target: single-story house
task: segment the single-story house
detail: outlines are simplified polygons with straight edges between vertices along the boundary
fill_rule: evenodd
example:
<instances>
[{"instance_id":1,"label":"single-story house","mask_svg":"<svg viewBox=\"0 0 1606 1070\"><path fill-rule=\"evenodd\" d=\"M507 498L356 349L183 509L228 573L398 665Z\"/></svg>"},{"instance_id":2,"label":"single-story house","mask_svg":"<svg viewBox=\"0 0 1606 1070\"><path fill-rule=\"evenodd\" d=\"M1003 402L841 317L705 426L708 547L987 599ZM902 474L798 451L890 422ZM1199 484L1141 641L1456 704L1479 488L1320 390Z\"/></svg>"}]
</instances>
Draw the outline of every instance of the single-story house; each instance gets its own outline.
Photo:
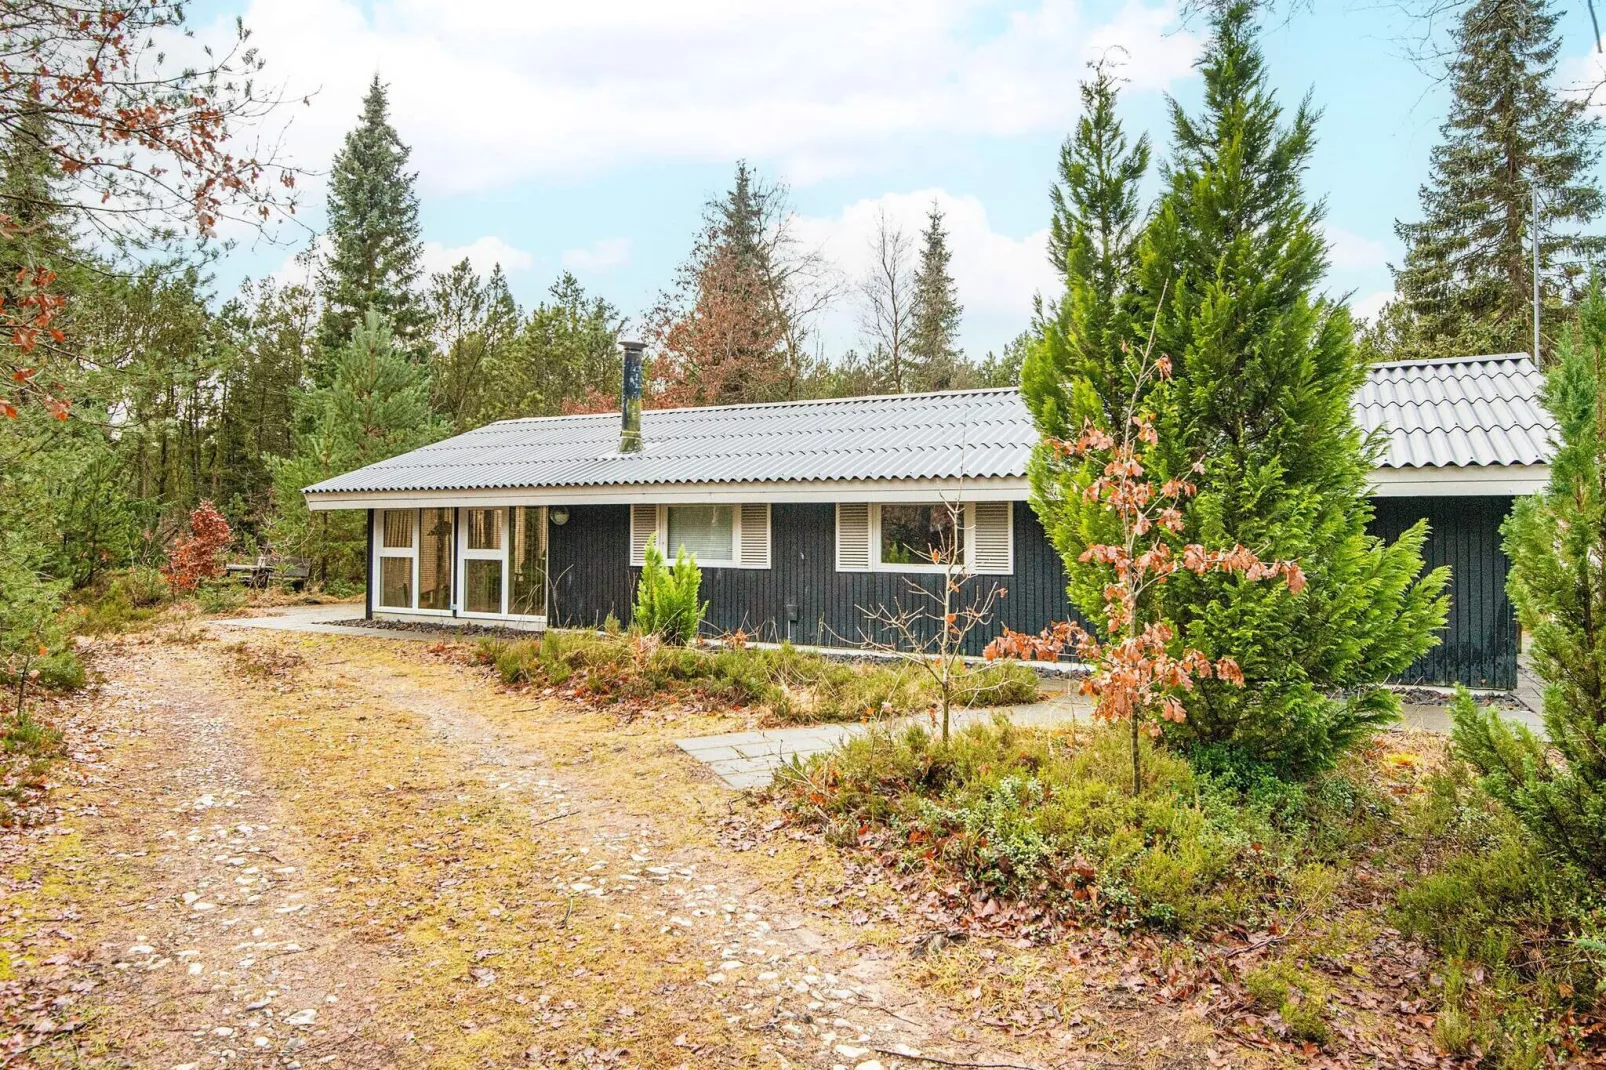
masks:
<instances>
[{"instance_id":1,"label":"single-story house","mask_svg":"<svg viewBox=\"0 0 1606 1070\"><path fill-rule=\"evenodd\" d=\"M1028 501L1027 464L1038 436L1022 400L1013 388L646 411L639 405L639 347L629 345L623 413L504 420L306 488L310 509L366 509L370 540L367 616L400 620L497 622L517 626L596 626L610 616L628 622L634 587L649 539L671 554L681 545L698 557L711 633L744 631L755 639L839 646L862 644L869 633L863 607L909 600L909 583L937 584L928 548L943 543L963 556L971 591L1004 586L991 629L971 634L976 653L1001 625L1032 632L1069 614L1063 568ZM1538 490L1546 481L1552 424L1537 400L1541 377L1528 356L1511 355L1377 365L1355 400L1358 423L1384 440L1374 481L1377 533L1391 537L1423 516L1433 525L1427 563L1453 566L1452 606L1443 644L1412 669L1408 681L1514 687L1518 632L1504 588L1506 565L1497 531L1515 496ZM946 502L962 504L957 531Z\"/></svg>"}]
</instances>

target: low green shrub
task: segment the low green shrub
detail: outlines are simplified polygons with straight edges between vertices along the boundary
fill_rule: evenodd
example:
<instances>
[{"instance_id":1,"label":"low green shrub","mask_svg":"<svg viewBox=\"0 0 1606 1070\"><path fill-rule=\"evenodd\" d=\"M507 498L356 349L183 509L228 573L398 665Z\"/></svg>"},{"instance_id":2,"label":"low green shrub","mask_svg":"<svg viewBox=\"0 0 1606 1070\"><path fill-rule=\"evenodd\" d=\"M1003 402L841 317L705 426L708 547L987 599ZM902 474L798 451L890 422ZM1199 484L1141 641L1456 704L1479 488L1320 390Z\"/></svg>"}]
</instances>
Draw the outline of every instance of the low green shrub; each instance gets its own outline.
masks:
<instances>
[{"instance_id":1,"label":"low green shrub","mask_svg":"<svg viewBox=\"0 0 1606 1070\"><path fill-rule=\"evenodd\" d=\"M232 612L243 606L248 599L248 594L244 587L239 584L227 581L220 581L200 584L196 589L194 595L197 604L204 614L216 614Z\"/></svg>"},{"instance_id":2,"label":"low green shrub","mask_svg":"<svg viewBox=\"0 0 1606 1070\"><path fill-rule=\"evenodd\" d=\"M1452 1053L1480 1051L1486 1066L1520 1068L1547 1066L1569 1022L1596 1009L1606 992L1606 895L1583 870L1556 857L1523 821L1485 790L1487 782L1458 762L1430 780L1406 817L1407 843L1421 843L1420 857L1404 859L1421 871L1397 893L1392 921L1401 932L1435 949L1446 961L1443 1003L1434 1035ZM1465 979L1474 972L1481 982L1475 987Z\"/></svg>"},{"instance_id":3,"label":"low green shrub","mask_svg":"<svg viewBox=\"0 0 1606 1070\"><path fill-rule=\"evenodd\" d=\"M167 603L169 596L169 586L158 569L144 566L134 566L122 572L114 574L107 586L108 592L118 594L133 608L142 609L158 607Z\"/></svg>"},{"instance_id":4,"label":"low green shrub","mask_svg":"<svg viewBox=\"0 0 1606 1070\"><path fill-rule=\"evenodd\" d=\"M169 586L158 569L137 566L105 577L95 584L73 594L71 626L76 633L92 636L116 634L139 629L155 618L169 602Z\"/></svg>"},{"instance_id":5,"label":"low green shrub","mask_svg":"<svg viewBox=\"0 0 1606 1070\"><path fill-rule=\"evenodd\" d=\"M948 743L920 728L866 734L832 752L784 770L774 790L778 803L801 823L853 829L880 852L892 852L905 868L935 868L956 875L987 896L1030 901L1067 914L1090 913L1126 924L1194 932L1230 924L1258 924L1287 899L1308 853L1304 839L1282 833L1273 818L1166 750L1143 740L1146 783L1137 797L1130 794L1130 740L1124 730L1104 728L1057 731L1023 729L1002 720L956 732Z\"/></svg>"},{"instance_id":6,"label":"low green shrub","mask_svg":"<svg viewBox=\"0 0 1606 1070\"><path fill-rule=\"evenodd\" d=\"M633 606L632 628L640 633L657 636L666 643L685 644L696 638L709 603L700 601L701 572L694 559L681 546L673 565L668 565L654 540L649 540Z\"/></svg>"},{"instance_id":7,"label":"low green shrub","mask_svg":"<svg viewBox=\"0 0 1606 1070\"><path fill-rule=\"evenodd\" d=\"M801 651L788 644L763 649L740 644L717 647L660 645L652 636L626 636L550 630L538 640L481 640L478 657L493 666L506 684L526 683L552 687L579 686L575 674L582 674L589 697L643 700L657 694L692 692L730 706L760 706L770 719L782 723L858 721L879 716L908 714L929 708L934 697L924 676L898 663L847 662ZM979 706L1032 702L1038 694L1038 677L1026 666L1005 663L967 672L961 697Z\"/></svg>"}]
</instances>

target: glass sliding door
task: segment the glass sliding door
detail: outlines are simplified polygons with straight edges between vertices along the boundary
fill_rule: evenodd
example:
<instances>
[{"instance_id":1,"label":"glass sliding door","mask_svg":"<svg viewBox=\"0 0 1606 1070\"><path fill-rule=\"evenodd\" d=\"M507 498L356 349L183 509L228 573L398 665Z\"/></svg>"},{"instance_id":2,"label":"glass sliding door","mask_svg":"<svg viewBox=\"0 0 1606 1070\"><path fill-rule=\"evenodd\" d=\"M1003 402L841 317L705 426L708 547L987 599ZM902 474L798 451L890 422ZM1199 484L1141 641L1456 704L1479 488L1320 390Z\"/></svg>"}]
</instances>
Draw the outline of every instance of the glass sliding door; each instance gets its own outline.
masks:
<instances>
[{"instance_id":1,"label":"glass sliding door","mask_svg":"<svg viewBox=\"0 0 1606 1070\"><path fill-rule=\"evenodd\" d=\"M465 612L475 614L504 615L504 602L507 508L465 509L465 536L463 552L463 607Z\"/></svg>"},{"instance_id":2,"label":"glass sliding door","mask_svg":"<svg viewBox=\"0 0 1606 1070\"><path fill-rule=\"evenodd\" d=\"M453 543L453 521L455 510L447 508L427 508L420 511L420 541L418 591L418 608L448 612L452 607L452 592L451 587Z\"/></svg>"},{"instance_id":3,"label":"glass sliding door","mask_svg":"<svg viewBox=\"0 0 1606 1070\"><path fill-rule=\"evenodd\" d=\"M516 616L544 617L546 613L547 541L547 520L545 507L516 507L511 510L509 532L509 597L508 614Z\"/></svg>"}]
</instances>

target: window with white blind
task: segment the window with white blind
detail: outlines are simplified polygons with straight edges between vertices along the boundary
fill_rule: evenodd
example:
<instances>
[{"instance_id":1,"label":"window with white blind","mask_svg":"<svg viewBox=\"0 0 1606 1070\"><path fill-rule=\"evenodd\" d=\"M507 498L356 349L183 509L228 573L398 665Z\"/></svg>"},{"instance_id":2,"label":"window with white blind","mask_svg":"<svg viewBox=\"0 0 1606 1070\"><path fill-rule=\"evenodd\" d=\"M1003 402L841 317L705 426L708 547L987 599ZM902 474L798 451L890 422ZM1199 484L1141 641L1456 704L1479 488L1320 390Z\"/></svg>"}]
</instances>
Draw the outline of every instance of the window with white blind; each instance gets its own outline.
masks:
<instances>
[{"instance_id":1,"label":"window with white blind","mask_svg":"<svg viewBox=\"0 0 1606 1070\"><path fill-rule=\"evenodd\" d=\"M704 568L767 569L771 567L771 511L768 503L746 503L738 505L694 504L682 505L633 505L630 511L630 565L644 565L647 545L653 542L671 561L682 547Z\"/></svg>"},{"instance_id":2,"label":"window with white blind","mask_svg":"<svg viewBox=\"0 0 1606 1070\"><path fill-rule=\"evenodd\" d=\"M736 530L735 507L728 505L672 505L667 507L667 538L664 546L666 556L676 556L682 548L702 565L715 566L729 565L734 562Z\"/></svg>"}]
</instances>

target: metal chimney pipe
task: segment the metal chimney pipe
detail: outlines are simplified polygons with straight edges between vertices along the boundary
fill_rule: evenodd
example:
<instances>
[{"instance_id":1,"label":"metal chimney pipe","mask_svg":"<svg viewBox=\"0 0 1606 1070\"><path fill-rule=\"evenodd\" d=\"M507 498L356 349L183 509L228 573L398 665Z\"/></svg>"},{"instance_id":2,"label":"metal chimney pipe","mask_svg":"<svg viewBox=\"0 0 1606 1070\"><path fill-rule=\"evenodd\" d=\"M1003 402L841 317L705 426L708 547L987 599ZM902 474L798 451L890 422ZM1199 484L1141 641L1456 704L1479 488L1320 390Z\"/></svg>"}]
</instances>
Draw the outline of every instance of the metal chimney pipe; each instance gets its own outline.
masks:
<instances>
[{"instance_id":1,"label":"metal chimney pipe","mask_svg":"<svg viewBox=\"0 0 1606 1070\"><path fill-rule=\"evenodd\" d=\"M621 384L621 430L619 452L624 453L640 452L644 448L641 427L644 343L637 341L620 341L623 352L623 370Z\"/></svg>"}]
</instances>

